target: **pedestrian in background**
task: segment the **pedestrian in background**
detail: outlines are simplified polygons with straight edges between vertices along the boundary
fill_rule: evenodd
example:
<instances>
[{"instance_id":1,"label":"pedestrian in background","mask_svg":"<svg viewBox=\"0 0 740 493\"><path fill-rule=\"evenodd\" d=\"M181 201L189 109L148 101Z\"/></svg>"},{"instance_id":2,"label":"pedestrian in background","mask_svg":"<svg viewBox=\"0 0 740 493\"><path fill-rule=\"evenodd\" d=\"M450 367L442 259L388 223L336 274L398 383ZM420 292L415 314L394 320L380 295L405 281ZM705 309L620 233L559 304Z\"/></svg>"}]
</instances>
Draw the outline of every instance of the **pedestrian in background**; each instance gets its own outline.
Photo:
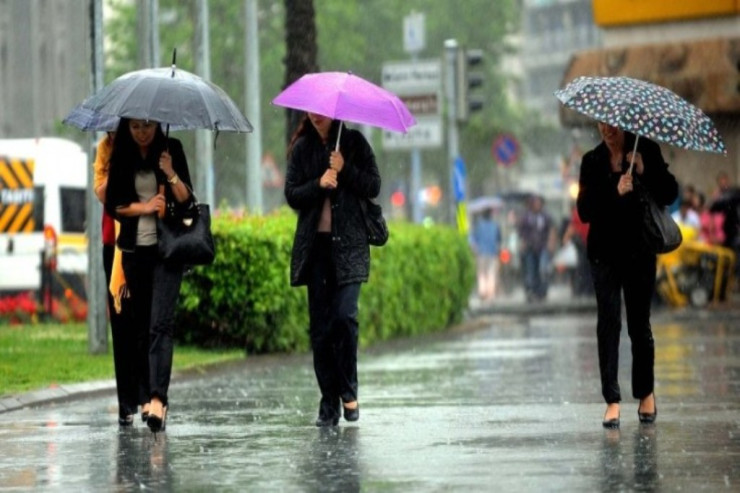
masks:
<instances>
[{"instance_id":1,"label":"pedestrian in background","mask_svg":"<svg viewBox=\"0 0 740 493\"><path fill-rule=\"evenodd\" d=\"M554 224L551 216L544 211L542 197L534 195L529 198L527 210L520 216L517 229L521 250L525 292L527 301L540 301L546 297L548 289L548 280L551 254L554 249L555 237Z\"/></svg>"},{"instance_id":2,"label":"pedestrian in background","mask_svg":"<svg viewBox=\"0 0 740 493\"><path fill-rule=\"evenodd\" d=\"M587 243L589 224L583 222L574 203L571 209L571 218L562 238L563 244L571 242L575 248L576 254L576 266L573 274L572 291L575 296L580 297L594 295L593 284L587 252Z\"/></svg>"},{"instance_id":3,"label":"pedestrian in background","mask_svg":"<svg viewBox=\"0 0 740 493\"><path fill-rule=\"evenodd\" d=\"M106 196L106 208L120 223L120 232L116 243L123 253L122 262L134 316L133 331L139 342L139 350L148 356L147 381L139 386L139 399L150 404L147 424L154 433L164 429L168 407L168 391L171 375L173 351L174 313L179 293L183 271L183 265L164 263L159 257L157 239L157 216L171 221L181 216L182 212L192 205L191 182L186 158L179 140L166 138L157 122L122 118L118 127L111 154L109 179Z\"/></svg>"},{"instance_id":4,"label":"pedestrian in background","mask_svg":"<svg viewBox=\"0 0 740 493\"><path fill-rule=\"evenodd\" d=\"M656 254L649 250L641 235L644 211L634 187L641 186L662 206L674 201L678 193L678 185L663 159L659 145L641 136L634 156L632 151L636 136L599 121L598 128L603 142L583 156L581 163L577 204L579 214L583 222L590 224L587 247L597 300L597 337L602 394L608 405L603 420L604 428L618 428L620 424L620 402L622 398L618 381L619 353L621 322L621 299L623 290L628 332L632 346L632 393L634 398L639 399L638 416L640 423L652 423L657 415L654 391L654 343L650 322L650 312L656 277ZM630 161L634 158L634 169L628 174Z\"/></svg>"},{"instance_id":5,"label":"pedestrian in background","mask_svg":"<svg viewBox=\"0 0 740 493\"><path fill-rule=\"evenodd\" d=\"M496 295L499 265L498 260L501 244L501 229L493 217L493 209L485 209L476 219L472 233L472 245L476 256L477 270L477 279L478 295L481 300L490 300Z\"/></svg>"},{"instance_id":6,"label":"pedestrian in background","mask_svg":"<svg viewBox=\"0 0 740 493\"><path fill-rule=\"evenodd\" d=\"M108 314L110 322L113 348L114 369L118 402L118 421L121 426L133 425L133 418L140 403L142 407L142 416L148 416L148 400L139 400L137 380L140 372L139 368L145 368L149 361L137 351L137 341L133 332L130 310L123 310L121 303L121 293L116 293L117 300L109 288L107 290ZM106 286L110 286L113 272L120 278L122 267L119 256L115 255L116 228L114 219L104 209L102 219L103 263L106 279ZM101 204L105 203L106 190L108 181L109 165L115 132L108 132L98 143L94 166L94 191Z\"/></svg>"},{"instance_id":7,"label":"pedestrian in background","mask_svg":"<svg viewBox=\"0 0 740 493\"><path fill-rule=\"evenodd\" d=\"M312 350L314 368L321 395L316 426L333 426L338 424L341 408L347 421L356 421L359 417L357 363L358 335L358 301L361 283L368 281L370 265L369 243L360 202L378 196L381 180L372 149L360 132L346 128L341 135L339 149L335 150L340 122L317 114L308 113L292 138L288 151L288 165L284 190L287 202L298 214L291 259L291 286L307 285Z\"/></svg>"},{"instance_id":8,"label":"pedestrian in background","mask_svg":"<svg viewBox=\"0 0 740 493\"><path fill-rule=\"evenodd\" d=\"M740 187L734 186L726 172L720 172L717 177L717 188L714 194L714 200L709 208L712 213L721 213L723 216L722 224L724 237L724 246L734 251L737 259L740 259ZM740 261L735 262L735 283L736 289L740 287Z\"/></svg>"}]
</instances>

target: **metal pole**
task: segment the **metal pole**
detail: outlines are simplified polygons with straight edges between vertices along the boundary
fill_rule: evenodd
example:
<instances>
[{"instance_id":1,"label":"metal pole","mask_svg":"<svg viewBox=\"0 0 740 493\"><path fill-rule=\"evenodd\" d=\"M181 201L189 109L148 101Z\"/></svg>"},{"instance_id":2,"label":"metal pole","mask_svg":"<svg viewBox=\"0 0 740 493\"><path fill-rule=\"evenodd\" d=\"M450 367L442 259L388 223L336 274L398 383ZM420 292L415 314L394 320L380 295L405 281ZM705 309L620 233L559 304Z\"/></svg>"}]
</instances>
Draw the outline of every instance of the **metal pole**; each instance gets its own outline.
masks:
<instances>
[{"instance_id":1,"label":"metal pole","mask_svg":"<svg viewBox=\"0 0 740 493\"><path fill-rule=\"evenodd\" d=\"M151 51L151 27L150 16L151 12L150 5L147 0L139 0L137 6L137 39L139 39L137 55L139 68L149 68L152 66Z\"/></svg>"},{"instance_id":2,"label":"metal pole","mask_svg":"<svg viewBox=\"0 0 740 493\"><path fill-rule=\"evenodd\" d=\"M411 151L411 190L412 218L413 222L418 224L422 222L422 206L420 196L422 177L422 165L421 152L418 147L414 147ZM418 59L417 53L412 53L412 62L416 62Z\"/></svg>"},{"instance_id":3,"label":"metal pole","mask_svg":"<svg viewBox=\"0 0 740 493\"><path fill-rule=\"evenodd\" d=\"M246 25L245 34L245 76L246 90L245 94L246 108L245 114L253 126L253 133L246 136L247 157L246 162L247 172L247 207L251 214L261 214L263 209L261 165L261 157L262 153L261 140L260 83L258 32L258 0L245 0Z\"/></svg>"},{"instance_id":4,"label":"metal pole","mask_svg":"<svg viewBox=\"0 0 740 493\"><path fill-rule=\"evenodd\" d=\"M93 170L91 164L87 169L87 179L88 187L86 209L87 214L88 260L88 291L87 295L88 309L87 319L88 327L88 351L93 354L99 354L106 353L108 348L106 305L107 301L105 276L102 260L102 234L101 230L102 214L102 208L93 190ZM93 94L103 87L103 46L102 23L102 0L90 0L89 4L91 25L90 29L91 47L91 77ZM93 142L88 138L89 146L92 151L88 154L94 157L97 139Z\"/></svg>"},{"instance_id":5,"label":"metal pole","mask_svg":"<svg viewBox=\"0 0 740 493\"><path fill-rule=\"evenodd\" d=\"M151 67L159 67L160 65L159 25L159 0L149 0L150 2L149 8L150 38L149 46L150 52Z\"/></svg>"},{"instance_id":6,"label":"metal pole","mask_svg":"<svg viewBox=\"0 0 740 493\"><path fill-rule=\"evenodd\" d=\"M196 173L195 180L195 195L213 207L215 204L213 176L212 170L213 162L213 151L211 130L197 130L195 137L195 145L197 158L195 168ZM196 54L196 71L204 80L210 80L211 76L210 61L209 10L209 0L198 0L197 9Z\"/></svg>"},{"instance_id":7,"label":"metal pole","mask_svg":"<svg viewBox=\"0 0 740 493\"><path fill-rule=\"evenodd\" d=\"M454 163L459 154L459 139L457 121L456 79L455 75L458 52L458 42L454 39L449 39L444 42L446 67L445 80L445 95L447 102L447 120L448 142L449 176L449 190L447 195L449 200L450 222L454 224L456 216L454 197Z\"/></svg>"}]
</instances>

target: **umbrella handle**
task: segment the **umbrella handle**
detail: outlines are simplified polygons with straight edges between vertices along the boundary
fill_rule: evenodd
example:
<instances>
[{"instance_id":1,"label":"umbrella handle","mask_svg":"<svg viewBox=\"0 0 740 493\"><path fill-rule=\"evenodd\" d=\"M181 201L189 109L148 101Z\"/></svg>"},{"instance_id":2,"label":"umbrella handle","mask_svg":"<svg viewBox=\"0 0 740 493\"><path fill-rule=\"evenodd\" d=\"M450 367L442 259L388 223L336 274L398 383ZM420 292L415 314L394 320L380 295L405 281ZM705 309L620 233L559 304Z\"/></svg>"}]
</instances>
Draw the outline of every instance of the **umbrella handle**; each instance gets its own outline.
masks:
<instances>
[{"instance_id":1,"label":"umbrella handle","mask_svg":"<svg viewBox=\"0 0 740 493\"><path fill-rule=\"evenodd\" d=\"M632 175L631 174L633 169L635 156L636 151L639 138L639 134L636 134L636 137L635 142L633 147L632 156L629 169L628 170L628 174Z\"/></svg>"},{"instance_id":2,"label":"umbrella handle","mask_svg":"<svg viewBox=\"0 0 740 493\"><path fill-rule=\"evenodd\" d=\"M341 134L342 132L343 122L344 121L340 120L340 123L337 136L337 140L335 146L335 151L339 152L339 147Z\"/></svg>"}]
</instances>

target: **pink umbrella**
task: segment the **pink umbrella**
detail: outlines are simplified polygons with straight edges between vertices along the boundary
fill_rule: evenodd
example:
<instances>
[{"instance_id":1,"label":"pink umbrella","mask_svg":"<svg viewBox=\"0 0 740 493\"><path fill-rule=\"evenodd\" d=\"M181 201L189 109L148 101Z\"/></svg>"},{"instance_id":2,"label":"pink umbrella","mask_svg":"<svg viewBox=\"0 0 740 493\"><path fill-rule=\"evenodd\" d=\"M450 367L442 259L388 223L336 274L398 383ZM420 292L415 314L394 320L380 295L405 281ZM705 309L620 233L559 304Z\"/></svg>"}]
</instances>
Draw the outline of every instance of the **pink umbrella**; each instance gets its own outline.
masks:
<instances>
[{"instance_id":1,"label":"pink umbrella","mask_svg":"<svg viewBox=\"0 0 740 493\"><path fill-rule=\"evenodd\" d=\"M351 73L337 72L321 72L303 75L274 98L272 102L276 105L318 114L343 121L374 126L393 131L405 133L417 122L403 102L394 94L366 80Z\"/></svg>"}]
</instances>

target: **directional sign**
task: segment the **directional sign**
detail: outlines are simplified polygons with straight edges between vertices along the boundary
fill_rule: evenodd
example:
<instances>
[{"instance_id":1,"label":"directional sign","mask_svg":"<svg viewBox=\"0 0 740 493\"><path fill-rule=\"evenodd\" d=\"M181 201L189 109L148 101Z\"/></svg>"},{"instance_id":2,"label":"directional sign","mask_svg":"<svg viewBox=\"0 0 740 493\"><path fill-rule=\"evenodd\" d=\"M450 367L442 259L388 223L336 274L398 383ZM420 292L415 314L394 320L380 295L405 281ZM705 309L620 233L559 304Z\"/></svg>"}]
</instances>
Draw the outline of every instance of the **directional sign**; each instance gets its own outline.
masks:
<instances>
[{"instance_id":1,"label":"directional sign","mask_svg":"<svg viewBox=\"0 0 740 493\"><path fill-rule=\"evenodd\" d=\"M388 62L383 65L382 78L382 84L384 88L396 94L404 102L418 123L411 128L407 134L398 134L390 132L383 132L383 145L385 149L435 148L442 146L442 128L441 111L442 107L441 84L441 64L439 60L425 60L421 61L397 62Z\"/></svg>"},{"instance_id":2,"label":"directional sign","mask_svg":"<svg viewBox=\"0 0 740 493\"><path fill-rule=\"evenodd\" d=\"M520 150L520 146L517 139L513 136L509 134L505 134L497 136L492 145L491 151L494 158L500 165L507 167L513 165L518 159Z\"/></svg>"}]
</instances>

